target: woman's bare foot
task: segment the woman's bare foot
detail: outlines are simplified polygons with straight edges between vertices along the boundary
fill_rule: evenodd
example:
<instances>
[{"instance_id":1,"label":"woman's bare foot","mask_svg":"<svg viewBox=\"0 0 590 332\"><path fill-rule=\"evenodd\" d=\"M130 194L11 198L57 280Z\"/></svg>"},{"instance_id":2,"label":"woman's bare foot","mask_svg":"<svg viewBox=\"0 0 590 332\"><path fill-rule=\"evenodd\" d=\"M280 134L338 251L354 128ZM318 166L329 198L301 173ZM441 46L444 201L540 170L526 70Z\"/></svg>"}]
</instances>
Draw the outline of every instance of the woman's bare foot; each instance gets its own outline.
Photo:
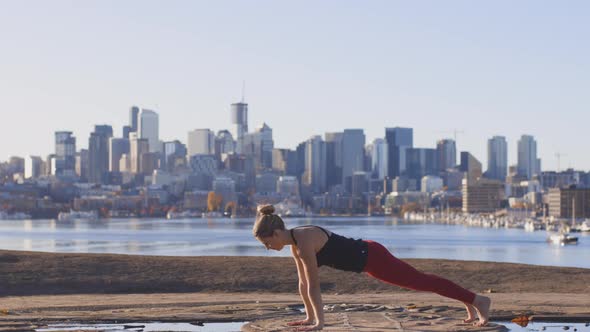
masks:
<instances>
[{"instance_id":1,"label":"woman's bare foot","mask_svg":"<svg viewBox=\"0 0 590 332\"><path fill-rule=\"evenodd\" d=\"M464 323L470 323L475 321L477 317L477 313L476 309L473 305L465 303L464 304L468 315L466 319L463 320Z\"/></svg>"},{"instance_id":2,"label":"woman's bare foot","mask_svg":"<svg viewBox=\"0 0 590 332\"><path fill-rule=\"evenodd\" d=\"M488 323L491 304L491 300L489 297L478 295L477 294L474 300L473 305L476 309L479 321L473 325L477 326L484 326Z\"/></svg>"}]
</instances>

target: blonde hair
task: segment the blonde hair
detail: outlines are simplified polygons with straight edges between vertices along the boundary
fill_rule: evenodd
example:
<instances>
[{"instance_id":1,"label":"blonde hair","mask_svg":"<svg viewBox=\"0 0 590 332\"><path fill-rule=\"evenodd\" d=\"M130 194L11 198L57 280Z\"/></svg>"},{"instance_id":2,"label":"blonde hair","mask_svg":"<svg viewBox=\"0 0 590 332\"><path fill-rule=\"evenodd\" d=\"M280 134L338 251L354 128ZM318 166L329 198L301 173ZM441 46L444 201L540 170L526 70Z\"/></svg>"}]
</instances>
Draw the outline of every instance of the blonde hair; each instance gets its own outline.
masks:
<instances>
[{"instance_id":1,"label":"blonde hair","mask_svg":"<svg viewBox=\"0 0 590 332\"><path fill-rule=\"evenodd\" d=\"M285 230L285 226L284 222L281 217L273 213L275 210L273 205L261 205L257 207L257 218L254 224L253 229L253 236L259 238L272 236L275 230Z\"/></svg>"}]
</instances>

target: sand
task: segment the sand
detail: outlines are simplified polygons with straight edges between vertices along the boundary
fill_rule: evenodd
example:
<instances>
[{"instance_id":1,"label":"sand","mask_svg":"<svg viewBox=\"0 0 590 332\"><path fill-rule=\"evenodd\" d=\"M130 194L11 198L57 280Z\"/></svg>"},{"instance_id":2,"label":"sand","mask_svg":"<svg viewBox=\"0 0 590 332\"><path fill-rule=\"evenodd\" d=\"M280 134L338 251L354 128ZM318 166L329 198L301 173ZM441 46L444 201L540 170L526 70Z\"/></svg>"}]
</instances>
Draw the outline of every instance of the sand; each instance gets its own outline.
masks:
<instances>
[{"instance_id":1,"label":"sand","mask_svg":"<svg viewBox=\"0 0 590 332\"><path fill-rule=\"evenodd\" d=\"M250 322L243 327L242 331L288 331L285 322L303 317L299 309L301 301L297 293L296 271L291 258L247 257L179 257L79 254L62 254L10 251L0 251L0 331L28 330L51 323L71 321L88 322L114 322L169 321L190 322L237 321ZM550 267L503 263L410 259L408 262L420 270L441 275L479 293L485 293L493 299L492 320L507 320L518 315L558 317L590 322L590 269ZM409 291L380 282L362 274L348 273L321 267L320 277L326 311L326 331L505 331L504 326L493 322L483 329L460 322L465 314L461 304L434 294Z\"/></svg>"}]
</instances>

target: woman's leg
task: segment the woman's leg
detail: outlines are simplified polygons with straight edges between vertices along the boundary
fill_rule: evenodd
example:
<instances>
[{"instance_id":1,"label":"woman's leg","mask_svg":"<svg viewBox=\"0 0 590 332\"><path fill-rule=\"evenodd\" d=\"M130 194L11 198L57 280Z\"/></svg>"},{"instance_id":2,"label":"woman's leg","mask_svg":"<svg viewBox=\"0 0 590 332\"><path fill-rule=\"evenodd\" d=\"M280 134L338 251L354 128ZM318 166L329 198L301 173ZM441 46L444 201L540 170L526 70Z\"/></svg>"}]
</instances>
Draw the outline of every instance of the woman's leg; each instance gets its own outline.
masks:
<instances>
[{"instance_id":1,"label":"woman's leg","mask_svg":"<svg viewBox=\"0 0 590 332\"><path fill-rule=\"evenodd\" d=\"M389 283L402 287L420 291L426 291L433 292L446 297L458 300L465 303L473 303L476 294L458 285L451 281L432 274L426 274L417 270L407 263L393 256L387 249L377 242L371 241L367 241L369 245L368 260L364 271L376 278Z\"/></svg>"}]
</instances>

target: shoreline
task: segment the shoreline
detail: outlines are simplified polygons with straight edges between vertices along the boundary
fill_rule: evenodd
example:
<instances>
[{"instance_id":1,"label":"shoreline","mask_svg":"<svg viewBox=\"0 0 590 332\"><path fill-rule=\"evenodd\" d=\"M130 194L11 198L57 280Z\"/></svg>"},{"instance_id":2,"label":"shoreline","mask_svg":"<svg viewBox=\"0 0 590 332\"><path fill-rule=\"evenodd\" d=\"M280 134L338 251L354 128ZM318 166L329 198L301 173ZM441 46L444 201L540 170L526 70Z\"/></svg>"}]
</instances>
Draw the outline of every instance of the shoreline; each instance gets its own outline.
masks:
<instances>
[{"instance_id":1,"label":"shoreline","mask_svg":"<svg viewBox=\"0 0 590 332\"><path fill-rule=\"evenodd\" d=\"M298 280L292 259L285 257L244 257L204 256L188 257L99 254L68 254L12 251L0 250L0 293L2 300L0 319L0 331L33 331L35 327L64 322L90 323L159 321L166 322L251 322L242 327L242 331L285 331L285 321L302 318L298 308L302 303L297 291ZM465 312L461 303L435 294L410 291L380 282L365 275L339 271L324 267L320 268L320 282L324 304L331 308L326 313L326 331L399 331L396 326L422 331L506 331L505 326L493 322L521 315L568 316L590 321L590 269L535 266L522 264L424 259L408 259L409 263L423 271L440 275L478 293L483 293L493 299L490 326L475 328L462 322Z\"/></svg>"}]
</instances>

